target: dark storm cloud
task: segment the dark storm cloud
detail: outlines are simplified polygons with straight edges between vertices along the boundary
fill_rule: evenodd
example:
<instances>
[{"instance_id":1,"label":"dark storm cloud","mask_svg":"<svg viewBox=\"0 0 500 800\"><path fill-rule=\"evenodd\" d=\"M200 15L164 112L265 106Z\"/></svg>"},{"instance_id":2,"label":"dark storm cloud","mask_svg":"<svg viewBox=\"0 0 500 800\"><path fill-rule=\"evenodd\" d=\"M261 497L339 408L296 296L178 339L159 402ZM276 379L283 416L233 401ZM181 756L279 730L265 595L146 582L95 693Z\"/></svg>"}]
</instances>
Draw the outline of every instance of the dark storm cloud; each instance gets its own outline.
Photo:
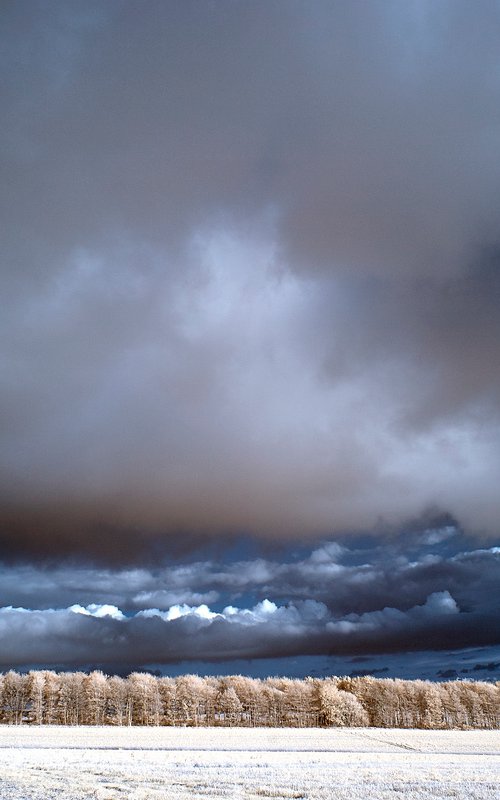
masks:
<instances>
[{"instance_id":1,"label":"dark storm cloud","mask_svg":"<svg viewBox=\"0 0 500 800\"><path fill-rule=\"evenodd\" d=\"M450 512L468 529L496 534L499 483L500 237L497 211L500 198L498 41L500 10L495 2L210 3L8 3L3 6L2 245L3 309L0 334L2 363L1 540L5 554L77 554L138 560L165 534L189 550L188 534L252 531L273 536L361 529L414 517L433 506ZM426 602L421 592L408 591L408 604Z\"/></svg>"},{"instance_id":2,"label":"dark storm cloud","mask_svg":"<svg viewBox=\"0 0 500 800\"><path fill-rule=\"evenodd\" d=\"M212 607L245 602L259 602L267 598L279 604L311 599L324 604L333 615L341 617L352 612L360 615L390 607L404 610L424 604L431 594L449 592L462 610L485 613L498 610L498 587L500 580L500 548L457 550L440 554L438 548L425 544L427 533L423 533L424 544L409 559L397 541L391 540L392 553L378 544L361 554L330 541L300 558L289 557L278 560L263 557L235 562L198 561L154 568L109 569L66 565L40 568L34 565L3 566L0 572L0 607L9 605L45 609L97 603L116 606L128 613L153 608L166 611L173 606L207 604Z\"/></svg>"},{"instance_id":3,"label":"dark storm cloud","mask_svg":"<svg viewBox=\"0 0 500 800\"><path fill-rule=\"evenodd\" d=\"M338 656L449 650L459 651L497 645L500 640L498 593L500 574L500 547L463 551L455 548L449 553L439 552L444 543L459 536L450 526L421 532L416 555L411 561L403 555L402 541L392 541L392 558L376 543L362 553L329 541L301 558L278 561L266 558L231 563L193 562L155 570L142 568L115 570L65 566L46 568L25 565L2 570L0 579L0 626L3 666L39 663L73 666L99 663L113 668L118 664L162 665L189 662L316 656Z\"/></svg>"},{"instance_id":4,"label":"dark storm cloud","mask_svg":"<svg viewBox=\"0 0 500 800\"><path fill-rule=\"evenodd\" d=\"M388 653L409 650L456 648L459 642L464 646L497 644L500 633L498 614L485 617L475 614L462 614L448 592L432 594L422 606L413 607L405 612L392 608L360 615L350 614L340 619L333 618L323 604L312 600L293 603L280 607L266 600L250 609L227 608L217 615L202 605L197 608L179 607L163 613L157 610L145 611L127 619L113 606L90 605L86 608L75 606L67 610L32 611L8 608L0 610L0 633L3 642L2 653L3 666L58 663L73 666L91 663L109 664L124 663L168 663L201 658L216 661L243 658L271 658L308 654Z\"/></svg>"}]
</instances>

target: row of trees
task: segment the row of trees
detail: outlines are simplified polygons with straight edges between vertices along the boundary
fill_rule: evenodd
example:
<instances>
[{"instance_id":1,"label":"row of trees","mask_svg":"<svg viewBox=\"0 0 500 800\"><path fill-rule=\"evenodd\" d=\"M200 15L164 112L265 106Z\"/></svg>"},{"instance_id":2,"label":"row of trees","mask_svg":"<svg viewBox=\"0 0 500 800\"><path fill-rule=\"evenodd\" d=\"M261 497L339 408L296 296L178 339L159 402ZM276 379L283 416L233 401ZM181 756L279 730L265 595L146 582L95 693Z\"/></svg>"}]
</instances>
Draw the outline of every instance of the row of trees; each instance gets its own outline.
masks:
<instances>
[{"instance_id":1,"label":"row of trees","mask_svg":"<svg viewBox=\"0 0 500 800\"><path fill-rule=\"evenodd\" d=\"M113 725L270 726L312 727L317 726L362 726L416 728L500 728L500 683L453 681L439 684L421 680L377 679L369 677L292 680L285 678L254 679L242 676L216 678L187 675L175 678L153 676L147 673L133 673L125 679L117 676L108 677L99 671L58 673L45 670L21 674L11 671L0 676L0 722L8 724Z\"/></svg>"}]
</instances>

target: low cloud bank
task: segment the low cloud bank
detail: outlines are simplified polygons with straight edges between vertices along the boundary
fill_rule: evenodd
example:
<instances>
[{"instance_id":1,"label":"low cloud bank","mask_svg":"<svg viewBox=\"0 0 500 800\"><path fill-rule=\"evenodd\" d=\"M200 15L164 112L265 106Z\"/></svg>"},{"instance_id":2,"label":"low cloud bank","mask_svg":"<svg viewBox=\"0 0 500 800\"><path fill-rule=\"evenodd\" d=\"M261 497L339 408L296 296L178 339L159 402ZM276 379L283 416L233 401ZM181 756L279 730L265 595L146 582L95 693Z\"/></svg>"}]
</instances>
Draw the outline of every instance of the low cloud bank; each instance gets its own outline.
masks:
<instances>
[{"instance_id":1,"label":"low cloud bank","mask_svg":"<svg viewBox=\"0 0 500 800\"><path fill-rule=\"evenodd\" d=\"M53 567L30 564L0 567L0 634L2 641L2 666L52 665L72 667L97 664L107 669L121 671L125 665L167 665L218 662L258 659L358 656L477 648L476 663L483 661L480 648L497 644L500 639L500 616L498 612L498 587L500 580L500 547L471 548L457 528L450 524L388 539L373 538L355 545L354 539L327 541L306 553L232 561L206 560L147 569L101 569L67 564Z\"/></svg>"},{"instance_id":2,"label":"low cloud bank","mask_svg":"<svg viewBox=\"0 0 500 800\"><path fill-rule=\"evenodd\" d=\"M62 563L58 565L30 563L0 565L0 606L10 605L31 608L64 608L74 605L89 606L94 603L119 607L126 613L155 608L162 612L172 608L206 606L220 610L225 606L257 603L267 598L279 605L310 599L324 604L338 618L353 612L359 615L389 607L405 610L423 604L430 595L446 591L454 597L461 609L469 610L495 610L500 571L500 548L496 546L477 548L474 541L467 540L453 524L446 524L389 537L372 536L360 542L349 537L342 541L327 541L308 551L295 553L293 548L243 559L229 559L227 551L221 550L217 559L160 563L155 567L109 568Z\"/></svg>"},{"instance_id":3,"label":"low cloud bank","mask_svg":"<svg viewBox=\"0 0 500 800\"><path fill-rule=\"evenodd\" d=\"M117 607L94 604L87 607L76 606L66 609L31 610L8 607L0 609L0 633L3 642L2 659L4 665L64 663L70 665L96 663L100 664L170 662L203 657L208 660L268 657L303 654L340 654L366 652L391 652L402 648L419 649L424 642L430 649L452 647L460 636L480 644L493 644L500 631L498 623L491 631L472 632L478 621L473 615L461 615L453 598L446 592L432 594L424 605L414 607L405 612L389 608L360 615L352 614L340 619L332 617L325 605L311 599L282 606L266 600L251 608L228 607L217 613L206 607L175 606L166 611L147 609L127 618Z\"/></svg>"}]
</instances>

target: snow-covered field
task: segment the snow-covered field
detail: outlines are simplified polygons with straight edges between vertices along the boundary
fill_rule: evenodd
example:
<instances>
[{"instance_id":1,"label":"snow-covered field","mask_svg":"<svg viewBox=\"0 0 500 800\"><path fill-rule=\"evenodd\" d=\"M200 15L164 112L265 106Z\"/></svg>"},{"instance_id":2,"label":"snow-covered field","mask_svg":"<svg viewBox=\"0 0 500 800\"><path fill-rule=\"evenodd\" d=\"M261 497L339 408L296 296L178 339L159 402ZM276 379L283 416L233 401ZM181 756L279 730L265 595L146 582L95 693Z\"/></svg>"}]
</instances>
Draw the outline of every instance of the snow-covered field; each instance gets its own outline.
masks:
<instances>
[{"instance_id":1,"label":"snow-covered field","mask_svg":"<svg viewBox=\"0 0 500 800\"><path fill-rule=\"evenodd\" d=\"M258 800L264 798L301 798L313 800L387 800L395 798L408 800L456 798L467 800L500 800L500 731L414 731L375 729L288 729L120 728L14 727L0 726L0 800L81 800L148 800L198 798L224 798Z\"/></svg>"}]
</instances>

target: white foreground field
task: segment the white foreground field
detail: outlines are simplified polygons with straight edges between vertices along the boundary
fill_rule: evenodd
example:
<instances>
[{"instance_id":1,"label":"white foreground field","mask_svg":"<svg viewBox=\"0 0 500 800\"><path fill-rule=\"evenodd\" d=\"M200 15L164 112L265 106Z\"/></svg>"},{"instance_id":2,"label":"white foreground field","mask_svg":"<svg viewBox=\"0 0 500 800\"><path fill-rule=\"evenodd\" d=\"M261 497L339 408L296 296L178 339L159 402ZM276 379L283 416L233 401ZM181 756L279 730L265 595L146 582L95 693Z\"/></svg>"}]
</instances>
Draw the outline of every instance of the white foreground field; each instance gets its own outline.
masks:
<instances>
[{"instance_id":1,"label":"white foreground field","mask_svg":"<svg viewBox=\"0 0 500 800\"><path fill-rule=\"evenodd\" d=\"M139 800L224 798L252 800L291 798L313 800L426 800L452 798L467 800L500 800L500 731L418 731L375 729L111 728L0 726L0 800L84 800Z\"/></svg>"}]
</instances>

